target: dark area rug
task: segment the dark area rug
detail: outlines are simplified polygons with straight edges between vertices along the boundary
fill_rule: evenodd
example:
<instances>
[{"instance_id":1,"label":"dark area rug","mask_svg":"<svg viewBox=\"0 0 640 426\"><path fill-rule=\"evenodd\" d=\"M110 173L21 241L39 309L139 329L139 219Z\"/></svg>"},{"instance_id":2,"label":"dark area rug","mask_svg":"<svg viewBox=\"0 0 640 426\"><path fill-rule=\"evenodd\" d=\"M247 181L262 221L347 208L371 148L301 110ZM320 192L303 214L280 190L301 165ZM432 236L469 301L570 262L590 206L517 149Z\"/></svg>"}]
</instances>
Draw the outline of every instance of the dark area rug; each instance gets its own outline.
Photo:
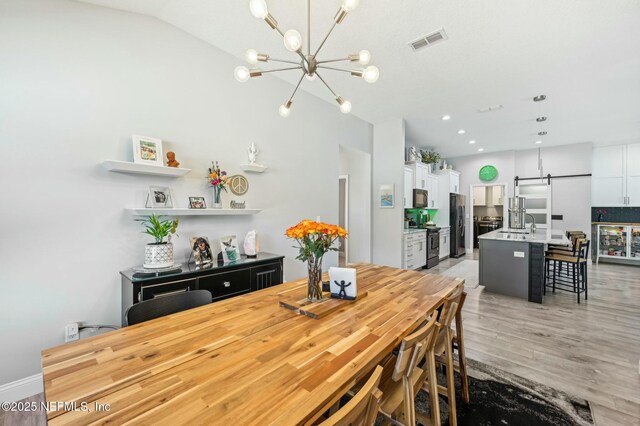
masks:
<instances>
[{"instance_id":1,"label":"dark area rug","mask_svg":"<svg viewBox=\"0 0 640 426\"><path fill-rule=\"evenodd\" d=\"M469 378L470 404L463 403L460 397L460 377L456 372L456 387L457 423L461 426L584 426L594 424L590 409L587 401L575 399L562 392L525 379L476 361L467 360ZM416 399L416 410L425 414L429 413L428 393L420 391ZM439 397L442 426L449 424L449 407L445 398ZM438 370L439 384L446 384L443 372ZM382 422L380 415L377 424Z\"/></svg>"},{"instance_id":2,"label":"dark area rug","mask_svg":"<svg viewBox=\"0 0 640 426\"><path fill-rule=\"evenodd\" d=\"M456 389L457 421L460 426L470 425L479 426L484 425L537 426L572 426L593 425L593 418L587 401L575 399L562 392L508 373L479 362L467 359L469 379L470 403L465 405L460 398L460 377L456 373ZM428 394L421 391L416 398L416 410L428 414ZM440 410L443 425L449 425L447 399L440 396ZM439 371L439 384L445 384L444 375Z\"/></svg>"}]
</instances>

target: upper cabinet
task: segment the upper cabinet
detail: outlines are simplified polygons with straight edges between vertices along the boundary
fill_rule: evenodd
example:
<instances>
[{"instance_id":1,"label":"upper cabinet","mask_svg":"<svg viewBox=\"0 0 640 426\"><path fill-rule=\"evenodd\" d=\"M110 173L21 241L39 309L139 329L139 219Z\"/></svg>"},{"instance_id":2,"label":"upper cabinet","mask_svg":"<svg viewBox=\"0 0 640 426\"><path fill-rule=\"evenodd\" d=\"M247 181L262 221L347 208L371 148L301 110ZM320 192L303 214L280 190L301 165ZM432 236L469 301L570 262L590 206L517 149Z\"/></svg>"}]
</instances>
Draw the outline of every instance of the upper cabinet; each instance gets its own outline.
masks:
<instances>
[{"instance_id":1,"label":"upper cabinet","mask_svg":"<svg viewBox=\"0 0 640 426\"><path fill-rule=\"evenodd\" d=\"M426 177L428 196L427 195L428 203L428 208L433 209L440 209L439 192L439 178L435 175L430 174Z\"/></svg>"},{"instance_id":2,"label":"upper cabinet","mask_svg":"<svg viewBox=\"0 0 640 426\"><path fill-rule=\"evenodd\" d=\"M449 175L449 191L450 193L461 194L460 185L460 173L453 171L449 171L445 172Z\"/></svg>"},{"instance_id":3,"label":"upper cabinet","mask_svg":"<svg viewBox=\"0 0 640 426\"><path fill-rule=\"evenodd\" d=\"M487 204L487 200L486 193L487 195L486 187L483 186L473 187L473 205L476 206L486 206Z\"/></svg>"},{"instance_id":4,"label":"upper cabinet","mask_svg":"<svg viewBox=\"0 0 640 426\"><path fill-rule=\"evenodd\" d=\"M504 204L504 200L503 187L501 186L493 186L492 188L491 186L492 198L491 196L492 201L492 205L497 206L503 205Z\"/></svg>"},{"instance_id":5,"label":"upper cabinet","mask_svg":"<svg viewBox=\"0 0 640 426\"><path fill-rule=\"evenodd\" d=\"M640 206L640 144L629 144L593 148L592 175L592 206L601 207L609 207Z\"/></svg>"},{"instance_id":6,"label":"upper cabinet","mask_svg":"<svg viewBox=\"0 0 640 426\"><path fill-rule=\"evenodd\" d=\"M404 208L413 208L413 194L414 176L414 172L411 167L405 166L404 169Z\"/></svg>"},{"instance_id":7,"label":"upper cabinet","mask_svg":"<svg viewBox=\"0 0 640 426\"><path fill-rule=\"evenodd\" d=\"M430 170L428 165L422 163L416 162L414 163L410 163L410 167L412 168L414 175L414 188L419 189L428 190L428 179L430 175Z\"/></svg>"}]
</instances>

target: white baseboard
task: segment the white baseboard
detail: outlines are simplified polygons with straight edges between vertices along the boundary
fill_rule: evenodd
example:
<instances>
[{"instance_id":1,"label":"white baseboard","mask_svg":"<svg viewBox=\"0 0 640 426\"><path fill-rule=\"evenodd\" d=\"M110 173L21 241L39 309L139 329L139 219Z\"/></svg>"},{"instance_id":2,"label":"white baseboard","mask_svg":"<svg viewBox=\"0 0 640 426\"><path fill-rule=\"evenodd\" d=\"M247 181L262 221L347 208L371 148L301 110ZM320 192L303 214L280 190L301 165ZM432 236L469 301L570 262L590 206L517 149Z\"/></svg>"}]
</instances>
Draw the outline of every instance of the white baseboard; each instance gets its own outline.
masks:
<instances>
[{"instance_id":1,"label":"white baseboard","mask_svg":"<svg viewBox=\"0 0 640 426\"><path fill-rule=\"evenodd\" d=\"M0 386L0 402L11 402L20 400L43 392L43 374L37 374L35 375L20 379Z\"/></svg>"},{"instance_id":2,"label":"white baseboard","mask_svg":"<svg viewBox=\"0 0 640 426\"><path fill-rule=\"evenodd\" d=\"M473 254L473 249L471 248L465 248L465 253L468 254Z\"/></svg>"}]
</instances>

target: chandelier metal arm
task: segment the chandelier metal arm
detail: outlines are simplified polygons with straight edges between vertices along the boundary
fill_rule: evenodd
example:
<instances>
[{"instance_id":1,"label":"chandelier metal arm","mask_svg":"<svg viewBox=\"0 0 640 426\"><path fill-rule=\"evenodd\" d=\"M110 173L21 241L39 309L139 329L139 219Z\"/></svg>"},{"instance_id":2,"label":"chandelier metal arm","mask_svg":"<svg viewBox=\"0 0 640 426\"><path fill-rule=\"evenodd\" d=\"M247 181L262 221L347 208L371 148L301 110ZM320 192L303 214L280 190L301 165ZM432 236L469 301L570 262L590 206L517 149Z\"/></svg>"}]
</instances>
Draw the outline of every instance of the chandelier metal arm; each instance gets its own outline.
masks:
<instances>
[{"instance_id":1,"label":"chandelier metal arm","mask_svg":"<svg viewBox=\"0 0 640 426\"><path fill-rule=\"evenodd\" d=\"M348 70L331 67L318 65L317 69L318 68L326 69L330 70L339 71L343 72L352 73L352 70Z\"/></svg>"},{"instance_id":2,"label":"chandelier metal arm","mask_svg":"<svg viewBox=\"0 0 640 426\"><path fill-rule=\"evenodd\" d=\"M293 70L299 70L303 69L303 67L299 65L300 66L294 67L281 68L279 69L267 70L261 71L262 74L275 72Z\"/></svg>"},{"instance_id":3,"label":"chandelier metal arm","mask_svg":"<svg viewBox=\"0 0 640 426\"><path fill-rule=\"evenodd\" d=\"M331 88L322 77L319 73L316 72L317 77L322 81L322 82L334 96L337 99L339 97Z\"/></svg>"},{"instance_id":4,"label":"chandelier metal arm","mask_svg":"<svg viewBox=\"0 0 640 426\"><path fill-rule=\"evenodd\" d=\"M335 20L331 28L323 40L313 56L316 57L322 48L329 37L336 26L338 22L336 21Z\"/></svg>"},{"instance_id":5,"label":"chandelier metal arm","mask_svg":"<svg viewBox=\"0 0 640 426\"><path fill-rule=\"evenodd\" d=\"M268 61L269 62L273 61L274 62L286 63L299 65L301 63L299 62L279 59L269 58Z\"/></svg>"},{"instance_id":6,"label":"chandelier metal arm","mask_svg":"<svg viewBox=\"0 0 640 426\"><path fill-rule=\"evenodd\" d=\"M303 73L293 92L288 101L288 102L292 102L292 101L300 86L305 76L305 73Z\"/></svg>"},{"instance_id":7,"label":"chandelier metal arm","mask_svg":"<svg viewBox=\"0 0 640 426\"><path fill-rule=\"evenodd\" d=\"M329 63L336 62L351 61L351 58L347 57L347 58L336 59L320 61L316 62L319 64Z\"/></svg>"}]
</instances>

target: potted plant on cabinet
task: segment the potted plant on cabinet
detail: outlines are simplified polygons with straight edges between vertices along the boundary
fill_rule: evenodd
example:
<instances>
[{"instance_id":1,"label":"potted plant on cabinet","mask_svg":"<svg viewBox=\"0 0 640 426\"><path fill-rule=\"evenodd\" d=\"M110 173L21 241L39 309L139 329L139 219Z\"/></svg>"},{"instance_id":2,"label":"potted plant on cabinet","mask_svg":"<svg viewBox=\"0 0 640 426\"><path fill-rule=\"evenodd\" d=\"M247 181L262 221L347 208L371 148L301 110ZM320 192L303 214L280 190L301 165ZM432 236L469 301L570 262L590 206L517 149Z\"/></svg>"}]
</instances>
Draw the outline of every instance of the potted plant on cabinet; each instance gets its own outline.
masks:
<instances>
[{"instance_id":1,"label":"potted plant on cabinet","mask_svg":"<svg viewBox=\"0 0 640 426\"><path fill-rule=\"evenodd\" d=\"M422 162L430 165L432 173L434 170L435 172L435 166L441 159L441 157L439 153L438 154L435 150L432 150L428 151L421 151L422 161Z\"/></svg>"},{"instance_id":2,"label":"potted plant on cabinet","mask_svg":"<svg viewBox=\"0 0 640 426\"><path fill-rule=\"evenodd\" d=\"M171 242L171 236L176 233L176 230L179 223L178 219L172 220L164 219L164 216L157 216L153 215L135 220L142 223L145 228L144 233L153 236L156 242L147 244L145 248L145 258L143 268L164 268L174 266L173 257L173 245Z\"/></svg>"}]
</instances>

